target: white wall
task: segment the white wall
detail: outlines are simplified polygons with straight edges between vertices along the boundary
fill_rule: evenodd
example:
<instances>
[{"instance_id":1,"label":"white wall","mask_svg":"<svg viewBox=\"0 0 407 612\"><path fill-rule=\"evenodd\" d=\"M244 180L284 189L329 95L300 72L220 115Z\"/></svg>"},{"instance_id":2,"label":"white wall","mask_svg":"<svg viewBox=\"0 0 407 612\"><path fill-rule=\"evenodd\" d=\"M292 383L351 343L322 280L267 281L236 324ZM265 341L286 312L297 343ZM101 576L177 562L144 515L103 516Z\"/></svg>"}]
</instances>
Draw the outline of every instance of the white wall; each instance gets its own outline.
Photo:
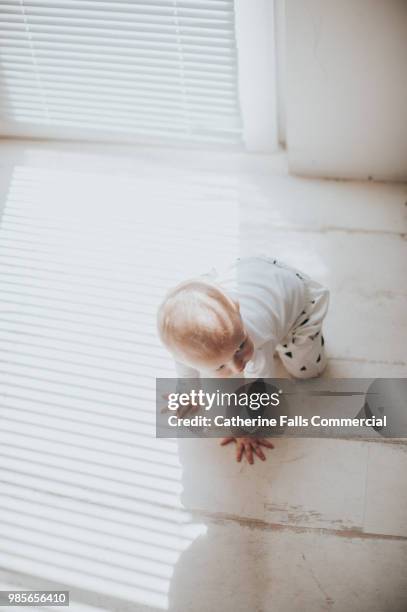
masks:
<instances>
[{"instance_id":1,"label":"white wall","mask_svg":"<svg viewBox=\"0 0 407 612\"><path fill-rule=\"evenodd\" d=\"M275 72L276 60L275 56L276 48L274 43L275 19L273 2L269 0L235 0L235 16L236 38L238 54L239 97L243 126L243 140L247 151L259 153L273 153L278 149L279 136L278 122L277 81Z\"/></svg>"},{"instance_id":2,"label":"white wall","mask_svg":"<svg viewBox=\"0 0 407 612\"><path fill-rule=\"evenodd\" d=\"M274 30L275 38L275 50L276 63L275 63L277 91L277 108L278 130L278 142L282 147L286 147L286 109L287 105L286 94L286 29L285 0L274 0L274 4L275 26Z\"/></svg>"},{"instance_id":3,"label":"white wall","mask_svg":"<svg viewBox=\"0 0 407 612\"><path fill-rule=\"evenodd\" d=\"M287 56L286 63L287 109L287 146L290 171L299 174L346 178L372 178L382 180L407 180L407 0L286 0Z\"/></svg>"}]
</instances>

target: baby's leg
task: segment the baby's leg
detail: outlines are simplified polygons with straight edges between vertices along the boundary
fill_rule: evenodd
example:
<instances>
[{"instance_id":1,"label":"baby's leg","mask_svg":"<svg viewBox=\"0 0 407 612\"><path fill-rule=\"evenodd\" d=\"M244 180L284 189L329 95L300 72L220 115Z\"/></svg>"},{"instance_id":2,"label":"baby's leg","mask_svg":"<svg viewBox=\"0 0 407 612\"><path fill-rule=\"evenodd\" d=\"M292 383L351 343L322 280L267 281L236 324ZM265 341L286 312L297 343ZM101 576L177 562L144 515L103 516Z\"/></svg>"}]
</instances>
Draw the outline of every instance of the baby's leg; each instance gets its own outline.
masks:
<instances>
[{"instance_id":1,"label":"baby's leg","mask_svg":"<svg viewBox=\"0 0 407 612\"><path fill-rule=\"evenodd\" d=\"M309 335L305 335L301 329L301 335L295 335L295 332L283 341L285 342L277 347L277 351L284 366L289 373L296 378L302 379L316 377L320 375L326 367L327 361L324 338L321 327L319 330Z\"/></svg>"},{"instance_id":2,"label":"baby's leg","mask_svg":"<svg viewBox=\"0 0 407 612\"><path fill-rule=\"evenodd\" d=\"M322 330L323 322L327 312L329 300L329 291L311 279L306 279L306 303L303 310L296 321L292 329L287 336L277 348L279 356L288 372L294 377L303 379L319 376L325 368L327 363L324 338Z\"/></svg>"}]
</instances>

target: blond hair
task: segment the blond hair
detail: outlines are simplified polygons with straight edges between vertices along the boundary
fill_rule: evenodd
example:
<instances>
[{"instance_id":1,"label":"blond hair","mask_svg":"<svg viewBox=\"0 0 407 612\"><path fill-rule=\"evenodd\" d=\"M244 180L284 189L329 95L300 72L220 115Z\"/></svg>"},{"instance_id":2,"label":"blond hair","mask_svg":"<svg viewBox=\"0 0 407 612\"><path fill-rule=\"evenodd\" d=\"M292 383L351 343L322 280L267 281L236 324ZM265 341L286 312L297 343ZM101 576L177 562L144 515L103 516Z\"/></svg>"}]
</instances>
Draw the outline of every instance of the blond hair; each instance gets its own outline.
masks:
<instances>
[{"instance_id":1,"label":"blond hair","mask_svg":"<svg viewBox=\"0 0 407 612\"><path fill-rule=\"evenodd\" d=\"M158 327L160 338L170 351L176 354L181 353L188 355L192 359L196 358L211 359L232 345L241 333L242 325L238 307L221 289L214 284L198 279L193 279L180 284L169 292L160 307L158 313Z\"/></svg>"}]
</instances>

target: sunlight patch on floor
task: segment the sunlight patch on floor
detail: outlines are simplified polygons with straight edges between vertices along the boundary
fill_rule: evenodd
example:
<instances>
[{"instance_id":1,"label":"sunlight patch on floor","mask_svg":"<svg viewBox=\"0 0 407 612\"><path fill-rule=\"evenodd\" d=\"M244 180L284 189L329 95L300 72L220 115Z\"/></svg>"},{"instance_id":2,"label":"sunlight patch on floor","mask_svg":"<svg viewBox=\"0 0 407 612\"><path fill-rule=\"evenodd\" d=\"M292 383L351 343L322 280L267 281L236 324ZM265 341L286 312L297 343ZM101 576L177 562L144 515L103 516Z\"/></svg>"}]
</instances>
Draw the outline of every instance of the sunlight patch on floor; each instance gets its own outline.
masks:
<instances>
[{"instance_id":1,"label":"sunlight patch on floor","mask_svg":"<svg viewBox=\"0 0 407 612\"><path fill-rule=\"evenodd\" d=\"M238 251L238 216L234 185L207 173L172 173L169 169L144 166L142 175L111 172L53 167L52 163L41 167L15 165L0 226L0 361L2 408L0 480L3 500L0 516L1 561L11 569L164 609L173 568L181 552L206 528L202 525L188 525L190 520L180 504L181 474L175 441L154 439L154 396L156 375L173 375L171 363L155 338L155 310L166 289L185 275L208 270L207 248L216 262Z\"/></svg>"}]
</instances>

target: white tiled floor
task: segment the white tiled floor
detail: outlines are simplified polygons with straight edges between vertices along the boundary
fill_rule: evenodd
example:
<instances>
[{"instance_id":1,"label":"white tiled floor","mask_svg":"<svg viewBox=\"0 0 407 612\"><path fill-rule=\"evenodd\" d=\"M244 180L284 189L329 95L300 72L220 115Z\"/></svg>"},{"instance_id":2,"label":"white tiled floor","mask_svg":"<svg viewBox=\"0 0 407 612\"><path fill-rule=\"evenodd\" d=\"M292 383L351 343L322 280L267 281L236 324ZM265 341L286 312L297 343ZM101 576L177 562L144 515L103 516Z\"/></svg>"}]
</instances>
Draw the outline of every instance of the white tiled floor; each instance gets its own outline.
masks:
<instances>
[{"instance_id":1,"label":"white tiled floor","mask_svg":"<svg viewBox=\"0 0 407 612\"><path fill-rule=\"evenodd\" d=\"M406 376L406 186L311 180L287 176L283 154L270 157L161 150L3 142L0 146L0 372L1 411L0 446L0 582L27 588L69 588L75 612L110 610L193 612L207 610L274 612L310 611L401 612L407 609L407 526L406 445L393 443L322 440L278 440L266 463L252 467L234 462L232 448L221 449L214 440L177 442L154 439L154 377L173 374L171 362L156 340L154 320L156 306L166 288L179 279L248 252L266 251L302 269L331 287L332 300L326 328L330 377Z\"/></svg>"}]
</instances>

